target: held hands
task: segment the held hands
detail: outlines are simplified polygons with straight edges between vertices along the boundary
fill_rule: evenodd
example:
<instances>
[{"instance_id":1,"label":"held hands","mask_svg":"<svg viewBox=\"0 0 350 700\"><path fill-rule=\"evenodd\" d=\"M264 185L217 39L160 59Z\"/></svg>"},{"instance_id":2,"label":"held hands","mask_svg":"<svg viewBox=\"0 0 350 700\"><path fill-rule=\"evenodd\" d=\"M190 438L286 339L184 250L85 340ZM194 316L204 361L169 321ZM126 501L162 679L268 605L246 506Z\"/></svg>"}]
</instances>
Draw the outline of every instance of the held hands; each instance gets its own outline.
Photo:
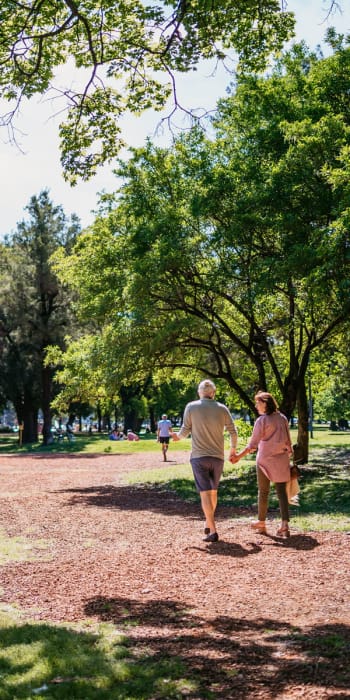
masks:
<instances>
[{"instance_id":1,"label":"held hands","mask_svg":"<svg viewBox=\"0 0 350 700\"><path fill-rule=\"evenodd\" d=\"M232 464L233 464L237 463L240 459L251 452L250 448L246 448L242 450L237 454L234 449L230 451L229 460Z\"/></svg>"},{"instance_id":2,"label":"held hands","mask_svg":"<svg viewBox=\"0 0 350 700\"><path fill-rule=\"evenodd\" d=\"M228 460L233 464L235 464L238 460L239 459L237 456L235 448L231 448L229 454Z\"/></svg>"}]
</instances>

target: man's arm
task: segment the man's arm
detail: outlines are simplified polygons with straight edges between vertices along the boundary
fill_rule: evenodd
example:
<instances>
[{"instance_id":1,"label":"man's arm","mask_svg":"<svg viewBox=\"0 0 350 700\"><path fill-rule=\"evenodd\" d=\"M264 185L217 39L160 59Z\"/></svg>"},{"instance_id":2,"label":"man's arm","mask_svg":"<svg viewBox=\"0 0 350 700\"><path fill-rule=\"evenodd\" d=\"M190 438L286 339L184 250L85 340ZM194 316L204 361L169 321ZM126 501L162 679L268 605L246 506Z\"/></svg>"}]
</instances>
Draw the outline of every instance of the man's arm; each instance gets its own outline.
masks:
<instances>
[{"instance_id":1,"label":"man's arm","mask_svg":"<svg viewBox=\"0 0 350 700\"><path fill-rule=\"evenodd\" d=\"M186 406L184 413L183 422L178 433L173 433L172 437L174 441L178 441L188 436L191 432L191 426L192 428L191 421L190 412L188 406Z\"/></svg>"},{"instance_id":2,"label":"man's arm","mask_svg":"<svg viewBox=\"0 0 350 700\"><path fill-rule=\"evenodd\" d=\"M228 416L228 420L226 426L225 426L230 435L230 448L228 457L229 461L235 459L236 455L236 449L238 437L238 433L235 425L230 413L228 409L227 410Z\"/></svg>"}]
</instances>

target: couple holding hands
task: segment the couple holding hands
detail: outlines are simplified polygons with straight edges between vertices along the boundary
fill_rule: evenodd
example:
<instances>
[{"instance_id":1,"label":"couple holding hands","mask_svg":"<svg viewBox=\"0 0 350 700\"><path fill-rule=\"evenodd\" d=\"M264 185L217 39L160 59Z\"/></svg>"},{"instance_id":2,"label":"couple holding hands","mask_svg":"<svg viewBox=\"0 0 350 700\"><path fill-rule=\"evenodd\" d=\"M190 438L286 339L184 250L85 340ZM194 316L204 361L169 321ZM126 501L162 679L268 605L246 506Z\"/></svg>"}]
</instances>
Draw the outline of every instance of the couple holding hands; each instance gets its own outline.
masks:
<instances>
[{"instance_id":1,"label":"couple holding hands","mask_svg":"<svg viewBox=\"0 0 350 700\"><path fill-rule=\"evenodd\" d=\"M289 507L287 491L287 484L290 479L290 459L293 451L287 418L279 412L277 404L273 396L267 392L258 392L255 397L255 404L259 416L255 422L251 437L246 447L237 453L237 431L228 408L215 400L216 386L211 380L205 379L198 386L199 399L188 403L184 412L183 422L179 432L171 435L175 442L191 434L192 448L190 460L196 487L201 499L201 505L206 521L204 532L206 542L217 542L219 538L215 522L215 512L217 504L217 492L224 465L224 434L225 428L230 435L231 446L228 459L233 465L250 452L257 452L256 460L258 491L258 521L252 524L253 529L261 534L266 534L266 518L268 507L268 500L271 481L275 484L281 516L281 523L276 534L282 537L289 537Z\"/></svg>"}]
</instances>

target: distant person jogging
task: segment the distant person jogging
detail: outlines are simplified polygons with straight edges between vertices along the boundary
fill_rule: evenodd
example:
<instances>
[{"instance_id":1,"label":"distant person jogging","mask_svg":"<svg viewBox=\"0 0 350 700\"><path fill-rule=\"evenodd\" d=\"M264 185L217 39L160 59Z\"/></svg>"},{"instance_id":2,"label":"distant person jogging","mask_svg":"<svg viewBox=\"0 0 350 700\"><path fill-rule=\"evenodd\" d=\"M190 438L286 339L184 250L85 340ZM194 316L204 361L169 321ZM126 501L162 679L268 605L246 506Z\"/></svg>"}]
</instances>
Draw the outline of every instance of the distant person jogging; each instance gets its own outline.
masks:
<instances>
[{"instance_id":1,"label":"distant person jogging","mask_svg":"<svg viewBox=\"0 0 350 700\"><path fill-rule=\"evenodd\" d=\"M194 477L196 488L200 495L202 509L206 520L204 532L205 536L204 541L209 542L217 542L219 538L216 528L215 519L215 512L217 505L217 493L224 466L224 433L225 429L229 432L231 443L229 454L229 459L233 459L236 455L237 431L228 408L215 400L216 385L207 378L198 385L199 400L188 403L185 408L183 422L179 432L172 435L175 442L191 434L192 442L192 448L190 460Z\"/></svg>"},{"instance_id":2,"label":"distant person jogging","mask_svg":"<svg viewBox=\"0 0 350 700\"><path fill-rule=\"evenodd\" d=\"M167 461L167 453L169 445L170 438L173 434L171 421L167 418L167 414L163 414L161 419L158 423L157 430L157 441L161 444L163 457L163 461Z\"/></svg>"}]
</instances>

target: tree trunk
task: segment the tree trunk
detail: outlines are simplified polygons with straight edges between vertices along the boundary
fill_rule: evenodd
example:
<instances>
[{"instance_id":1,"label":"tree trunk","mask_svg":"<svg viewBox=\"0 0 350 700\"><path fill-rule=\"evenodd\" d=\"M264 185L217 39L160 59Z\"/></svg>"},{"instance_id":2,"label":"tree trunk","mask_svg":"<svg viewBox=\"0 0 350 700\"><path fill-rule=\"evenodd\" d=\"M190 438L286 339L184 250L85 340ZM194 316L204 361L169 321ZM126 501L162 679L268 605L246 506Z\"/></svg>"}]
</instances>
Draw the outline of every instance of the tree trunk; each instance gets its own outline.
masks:
<instances>
[{"instance_id":1,"label":"tree trunk","mask_svg":"<svg viewBox=\"0 0 350 700\"><path fill-rule=\"evenodd\" d=\"M140 422L137 410L126 407L124 413L124 432L126 433L128 429L130 429L135 432L139 432L138 431L140 427Z\"/></svg>"},{"instance_id":2,"label":"tree trunk","mask_svg":"<svg viewBox=\"0 0 350 700\"><path fill-rule=\"evenodd\" d=\"M280 407L281 412L290 420L297 407L298 419L298 431L297 442L294 446L294 458L301 464L305 464L308 460L308 450L309 446L308 431L308 406L305 382L305 375L301 375L300 371L293 377L289 376L285 381L283 393L283 398Z\"/></svg>"},{"instance_id":3,"label":"tree trunk","mask_svg":"<svg viewBox=\"0 0 350 700\"><path fill-rule=\"evenodd\" d=\"M51 424L52 418L50 405L51 399L51 371L49 367L42 367L42 401L43 423L43 431L42 429L43 443L44 445L48 445L52 441L51 428Z\"/></svg>"},{"instance_id":4,"label":"tree trunk","mask_svg":"<svg viewBox=\"0 0 350 700\"><path fill-rule=\"evenodd\" d=\"M111 430L111 422L110 415L109 413L105 413L102 417L102 430L110 432Z\"/></svg>"},{"instance_id":5,"label":"tree trunk","mask_svg":"<svg viewBox=\"0 0 350 700\"><path fill-rule=\"evenodd\" d=\"M21 432L21 440L22 444L29 444L38 442L38 409L33 404L32 397L25 392L23 400L15 404L14 403L19 426L23 426L23 430Z\"/></svg>"},{"instance_id":6,"label":"tree trunk","mask_svg":"<svg viewBox=\"0 0 350 700\"><path fill-rule=\"evenodd\" d=\"M156 433L157 429L157 423L155 418L155 414L154 407L150 405L149 409L150 427L151 433Z\"/></svg>"},{"instance_id":7,"label":"tree trunk","mask_svg":"<svg viewBox=\"0 0 350 700\"><path fill-rule=\"evenodd\" d=\"M34 408L29 406L24 406L22 414L22 420L18 422L23 425L22 440L22 444L29 444L38 442L38 410Z\"/></svg>"},{"instance_id":8,"label":"tree trunk","mask_svg":"<svg viewBox=\"0 0 350 700\"><path fill-rule=\"evenodd\" d=\"M102 414L100 406L97 406L96 412L97 414L98 434L102 432Z\"/></svg>"},{"instance_id":9,"label":"tree trunk","mask_svg":"<svg viewBox=\"0 0 350 700\"><path fill-rule=\"evenodd\" d=\"M141 393L140 385L136 383L132 385L124 386L120 386L120 394L123 417L124 417L124 433L129 429L135 432L138 432L142 424L143 416L140 416L140 401L139 401Z\"/></svg>"},{"instance_id":10,"label":"tree trunk","mask_svg":"<svg viewBox=\"0 0 350 700\"><path fill-rule=\"evenodd\" d=\"M280 410L289 420L293 414L296 406L297 405L298 387L299 378L291 378L290 376L285 379L283 390L283 396L282 401L280 405Z\"/></svg>"},{"instance_id":11,"label":"tree trunk","mask_svg":"<svg viewBox=\"0 0 350 700\"><path fill-rule=\"evenodd\" d=\"M308 462L309 440L309 434L308 430L309 424L309 416L307 394L306 392L305 381L300 381L297 396L298 418L298 432L297 443L294 447L294 456L299 464L305 464Z\"/></svg>"}]
</instances>

